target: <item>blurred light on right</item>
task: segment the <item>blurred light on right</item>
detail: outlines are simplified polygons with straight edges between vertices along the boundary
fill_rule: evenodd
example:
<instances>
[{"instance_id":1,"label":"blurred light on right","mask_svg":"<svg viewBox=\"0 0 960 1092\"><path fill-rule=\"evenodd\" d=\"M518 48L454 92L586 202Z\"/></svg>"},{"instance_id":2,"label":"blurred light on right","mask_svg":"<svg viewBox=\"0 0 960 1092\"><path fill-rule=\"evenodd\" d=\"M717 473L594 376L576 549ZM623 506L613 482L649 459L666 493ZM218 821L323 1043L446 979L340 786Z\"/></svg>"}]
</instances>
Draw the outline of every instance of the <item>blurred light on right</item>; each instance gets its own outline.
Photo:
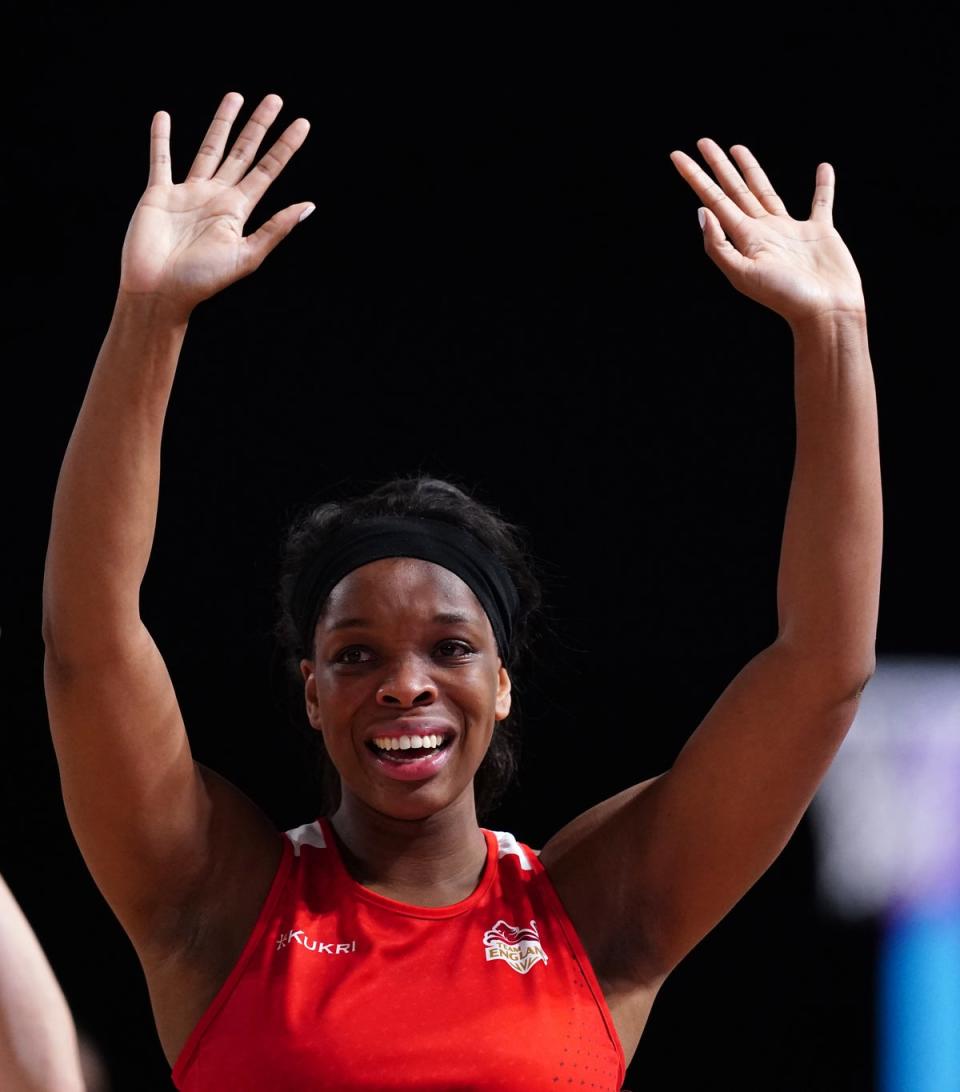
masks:
<instances>
[{"instance_id":1,"label":"blurred light on right","mask_svg":"<svg viewBox=\"0 0 960 1092\"><path fill-rule=\"evenodd\" d=\"M960 1092L960 660L883 658L862 697L856 720L814 800L810 812L817 852L819 890L826 907L847 920L877 915L885 925L880 955L877 1040L881 1092Z\"/></svg>"}]
</instances>

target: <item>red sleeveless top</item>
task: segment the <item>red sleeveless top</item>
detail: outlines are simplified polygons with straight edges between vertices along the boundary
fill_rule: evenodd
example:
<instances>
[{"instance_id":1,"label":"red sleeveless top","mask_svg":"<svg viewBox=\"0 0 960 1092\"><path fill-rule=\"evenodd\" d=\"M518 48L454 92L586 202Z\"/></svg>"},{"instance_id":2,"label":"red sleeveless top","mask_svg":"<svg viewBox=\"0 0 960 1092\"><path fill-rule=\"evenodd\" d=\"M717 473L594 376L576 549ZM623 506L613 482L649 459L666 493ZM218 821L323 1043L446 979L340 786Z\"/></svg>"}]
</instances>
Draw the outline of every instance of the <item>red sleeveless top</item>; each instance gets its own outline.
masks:
<instances>
[{"instance_id":1,"label":"red sleeveless top","mask_svg":"<svg viewBox=\"0 0 960 1092\"><path fill-rule=\"evenodd\" d=\"M323 819L286 833L281 863L256 924L238 962L187 1041L173 1069L173 1083L184 1092L475 1092L523 1092L553 1088L620 1090L625 1072L624 1055L606 1003L585 951L538 857L510 834L485 830L487 861L478 886L469 897L451 906L426 908L401 903L364 888L347 874L329 821Z\"/></svg>"}]
</instances>

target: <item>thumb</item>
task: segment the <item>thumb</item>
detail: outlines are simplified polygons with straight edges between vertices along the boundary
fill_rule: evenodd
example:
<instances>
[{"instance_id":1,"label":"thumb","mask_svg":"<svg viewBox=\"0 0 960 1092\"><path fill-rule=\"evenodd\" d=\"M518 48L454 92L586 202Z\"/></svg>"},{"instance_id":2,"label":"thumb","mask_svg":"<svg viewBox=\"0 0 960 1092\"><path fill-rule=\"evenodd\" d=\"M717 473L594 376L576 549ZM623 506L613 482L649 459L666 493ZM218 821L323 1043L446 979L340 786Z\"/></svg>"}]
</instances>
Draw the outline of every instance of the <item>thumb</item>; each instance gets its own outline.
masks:
<instances>
[{"instance_id":1,"label":"thumb","mask_svg":"<svg viewBox=\"0 0 960 1092\"><path fill-rule=\"evenodd\" d=\"M266 257L293 229L298 223L305 219L314 211L316 206L311 202L304 202L288 207L277 213L267 221L255 232L246 238L247 258L245 274L254 271L263 262Z\"/></svg>"}]
</instances>

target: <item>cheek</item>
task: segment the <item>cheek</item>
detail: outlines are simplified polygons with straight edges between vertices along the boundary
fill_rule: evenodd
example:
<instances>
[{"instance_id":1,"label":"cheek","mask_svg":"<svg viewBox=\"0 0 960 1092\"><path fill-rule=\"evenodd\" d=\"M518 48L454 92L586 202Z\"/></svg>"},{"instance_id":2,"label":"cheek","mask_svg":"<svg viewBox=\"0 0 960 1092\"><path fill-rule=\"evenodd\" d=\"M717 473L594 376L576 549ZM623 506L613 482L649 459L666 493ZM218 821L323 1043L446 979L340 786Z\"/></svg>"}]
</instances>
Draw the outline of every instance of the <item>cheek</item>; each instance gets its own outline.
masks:
<instances>
[{"instance_id":1,"label":"cheek","mask_svg":"<svg viewBox=\"0 0 960 1092\"><path fill-rule=\"evenodd\" d=\"M375 687L359 678L342 677L323 677L318 679L315 694L317 714L319 724L325 735L348 723L357 710L365 704L375 701Z\"/></svg>"},{"instance_id":2,"label":"cheek","mask_svg":"<svg viewBox=\"0 0 960 1092\"><path fill-rule=\"evenodd\" d=\"M471 718L480 719L485 730L495 719L498 684L498 675L487 670L477 670L457 696L458 702Z\"/></svg>"}]
</instances>

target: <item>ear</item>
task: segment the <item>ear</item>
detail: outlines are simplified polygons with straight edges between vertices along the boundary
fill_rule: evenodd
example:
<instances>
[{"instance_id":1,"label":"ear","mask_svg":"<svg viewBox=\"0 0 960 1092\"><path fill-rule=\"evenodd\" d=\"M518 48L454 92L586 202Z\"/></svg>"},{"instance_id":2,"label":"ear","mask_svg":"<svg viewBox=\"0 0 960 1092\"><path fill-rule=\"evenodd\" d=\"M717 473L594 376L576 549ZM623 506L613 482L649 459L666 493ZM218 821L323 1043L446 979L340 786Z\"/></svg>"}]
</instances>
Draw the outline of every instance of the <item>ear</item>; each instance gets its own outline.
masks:
<instances>
[{"instance_id":1,"label":"ear","mask_svg":"<svg viewBox=\"0 0 960 1092\"><path fill-rule=\"evenodd\" d=\"M302 659L299 666L304 682L305 705L308 719L312 727L317 730L321 729L316 687L316 679L313 662L308 659Z\"/></svg>"},{"instance_id":2,"label":"ear","mask_svg":"<svg viewBox=\"0 0 960 1092\"><path fill-rule=\"evenodd\" d=\"M495 706L495 721L502 721L509 715L511 707L511 696L512 686L510 677L505 667L501 664L498 671L498 682Z\"/></svg>"}]
</instances>

